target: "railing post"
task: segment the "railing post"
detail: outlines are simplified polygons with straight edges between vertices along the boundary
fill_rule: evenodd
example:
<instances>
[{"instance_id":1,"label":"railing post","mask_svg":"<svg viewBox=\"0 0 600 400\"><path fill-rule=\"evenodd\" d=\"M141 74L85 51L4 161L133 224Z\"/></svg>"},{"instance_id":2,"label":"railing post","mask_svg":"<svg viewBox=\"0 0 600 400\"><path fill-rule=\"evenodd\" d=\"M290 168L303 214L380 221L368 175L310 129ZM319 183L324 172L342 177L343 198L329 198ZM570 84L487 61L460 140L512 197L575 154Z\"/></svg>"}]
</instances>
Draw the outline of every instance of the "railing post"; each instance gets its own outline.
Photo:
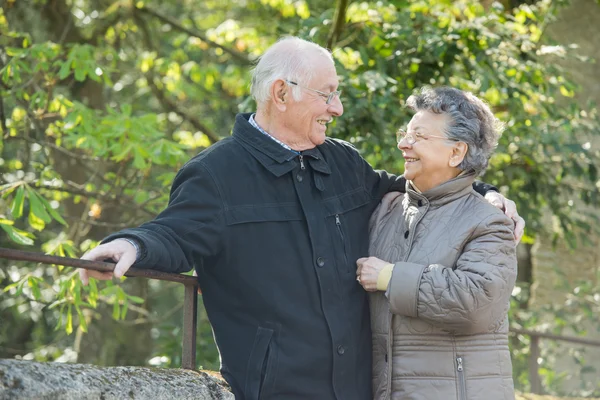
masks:
<instances>
[{"instance_id":1,"label":"railing post","mask_svg":"<svg viewBox=\"0 0 600 400\"><path fill-rule=\"evenodd\" d=\"M185 284L184 299L183 326L182 362L182 369L196 369L196 341L197 319L197 287L193 285Z\"/></svg>"},{"instance_id":2,"label":"railing post","mask_svg":"<svg viewBox=\"0 0 600 400\"><path fill-rule=\"evenodd\" d=\"M530 344L529 367L529 375L531 387L531 392L535 394L543 394L541 380L539 373L538 366L538 361L540 354L539 337L531 334L530 339Z\"/></svg>"},{"instance_id":3,"label":"railing post","mask_svg":"<svg viewBox=\"0 0 600 400\"><path fill-rule=\"evenodd\" d=\"M196 329L198 322L198 287L191 285L185 285L185 291L183 295L183 341L181 357L181 367L185 369L196 369Z\"/></svg>"}]
</instances>

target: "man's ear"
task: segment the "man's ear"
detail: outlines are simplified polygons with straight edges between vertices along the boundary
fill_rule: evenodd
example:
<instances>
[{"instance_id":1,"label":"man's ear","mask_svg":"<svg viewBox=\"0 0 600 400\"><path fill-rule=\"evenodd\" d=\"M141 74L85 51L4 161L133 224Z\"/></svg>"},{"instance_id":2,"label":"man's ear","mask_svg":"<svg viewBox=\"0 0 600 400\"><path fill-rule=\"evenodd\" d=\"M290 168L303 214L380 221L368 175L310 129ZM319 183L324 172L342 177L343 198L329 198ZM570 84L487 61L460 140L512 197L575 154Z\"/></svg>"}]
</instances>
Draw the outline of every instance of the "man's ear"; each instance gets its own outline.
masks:
<instances>
[{"instance_id":1,"label":"man's ear","mask_svg":"<svg viewBox=\"0 0 600 400\"><path fill-rule=\"evenodd\" d=\"M271 86L271 100L274 105L278 110L282 112L286 110L286 102L290 95L289 90L289 86L281 79L277 79L279 80L275 80Z\"/></svg>"},{"instance_id":2,"label":"man's ear","mask_svg":"<svg viewBox=\"0 0 600 400\"><path fill-rule=\"evenodd\" d=\"M452 152L449 161L449 165L452 167L457 167L464 159L467 153L468 149L468 144L461 142L455 142L452 147Z\"/></svg>"}]
</instances>

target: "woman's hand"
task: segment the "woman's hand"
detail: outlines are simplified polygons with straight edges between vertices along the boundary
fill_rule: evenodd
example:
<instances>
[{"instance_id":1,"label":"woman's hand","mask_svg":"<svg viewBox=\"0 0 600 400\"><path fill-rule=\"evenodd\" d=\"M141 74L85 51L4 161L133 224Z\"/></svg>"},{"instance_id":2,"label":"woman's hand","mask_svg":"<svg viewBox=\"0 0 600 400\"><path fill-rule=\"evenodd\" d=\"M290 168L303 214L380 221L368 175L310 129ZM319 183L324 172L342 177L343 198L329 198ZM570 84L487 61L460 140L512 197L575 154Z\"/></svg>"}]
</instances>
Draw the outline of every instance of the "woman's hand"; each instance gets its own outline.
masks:
<instances>
[{"instance_id":1,"label":"woman's hand","mask_svg":"<svg viewBox=\"0 0 600 400\"><path fill-rule=\"evenodd\" d=\"M357 267L357 280L363 287L367 291L373 292L378 290L377 287L378 278L381 271L390 263L375 257L369 257L365 258L361 258L356 261Z\"/></svg>"}]
</instances>

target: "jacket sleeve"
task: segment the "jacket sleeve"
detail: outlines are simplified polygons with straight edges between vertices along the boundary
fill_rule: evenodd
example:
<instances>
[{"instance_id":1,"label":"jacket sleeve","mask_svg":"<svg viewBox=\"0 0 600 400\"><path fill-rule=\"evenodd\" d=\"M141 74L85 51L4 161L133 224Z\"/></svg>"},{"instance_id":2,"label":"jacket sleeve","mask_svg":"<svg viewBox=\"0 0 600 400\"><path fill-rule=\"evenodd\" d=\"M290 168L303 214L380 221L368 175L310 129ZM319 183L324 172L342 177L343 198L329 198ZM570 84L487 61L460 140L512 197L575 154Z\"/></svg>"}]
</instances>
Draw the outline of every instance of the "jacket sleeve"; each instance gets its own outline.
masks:
<instances>
[{"instance_id":1,"label":"jacket sleeve","mask_svg":"<svg viewBox=\"0 0 600 400\"><path fill-rule=\"evenodd\" d=\"M201 160L193 160L182 168L178 173L171 188L169 204L155 219L136 228L123 230L104 239L103 243L119 238L133 238L141 246L140 255L134 266L138 268L144 268L177 273L188 271L194 267L194 259L198 257L207 257L215 254L220 250L222 233L225 225L222 199L215 181L209 169L204 166Z\"/></svg>"},{"instance_id":2,"label":"jacket sleeve","mask_svg":"<svg viewBox=\"0 0 600 400\"><path fill-rule=\"evenodd\" d=\"M487 183L479 181L475 181L472 185L475 191L483 196L489 191L493 191L498 192L498 191L497 187Z\"/></svg>"},{"instance_id":3,"label":"jacket sleeve","mask_svg":"<svg viewBox=\"0 0 600 400\"><path fill-rule=\"evenodd\" d=\"M495 212L478 226L464 247L455 267L437 264L423 265L406 262L396 262L387 294L392 313L418 318L457 334L466 334L484 331L491 331L504 321L508 310L510 297L515 283L517 273L516 246L513 235L511 222L503 215Z\"/></svg>"},{"instance_id":4,"label":"jacket sleeve","mask_svg":"<svg viewBox=\"0 0 600 400\"><path fill-rule=\"evenodd\" d=\"M359 170L361 168L366 190L368 191L373 199L381 199L387 192L398 192L405 193L406 189L406 180L403 175L395 175L383 170L374 170L372 166L357 153L359 165Z\"/></svg>"}]
</instances>

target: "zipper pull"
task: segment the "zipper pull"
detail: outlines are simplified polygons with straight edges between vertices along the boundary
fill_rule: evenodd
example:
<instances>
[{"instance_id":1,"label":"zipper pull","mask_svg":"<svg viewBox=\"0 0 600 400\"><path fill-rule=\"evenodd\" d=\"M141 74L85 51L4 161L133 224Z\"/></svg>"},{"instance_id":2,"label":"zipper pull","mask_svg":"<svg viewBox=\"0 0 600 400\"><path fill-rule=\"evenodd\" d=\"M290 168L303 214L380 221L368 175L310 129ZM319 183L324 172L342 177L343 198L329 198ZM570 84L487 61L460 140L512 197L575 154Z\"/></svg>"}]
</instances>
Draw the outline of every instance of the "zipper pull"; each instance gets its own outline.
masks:
<instances>
[{"instance_id":1,"label":"zipper pull","mask_svg":"<svg viewBox=\"0 0 600 400\"><path fill-rule=\"evenodd\" d=\"M458 357L456 358L457 364L457 370L460 372L464 371L463 370L463 361L462 357Z\"/></svg>"},{"instance_id":2,"label":"zipper pull","mask_svg":"<svg viewBox=\"0 0 600 400\"><path fill-rule=\"evenodd\" d=\"M301 154L300 153L299 158L301 169L301 170L305 170L305 166L303 162L303 155Z\"/></svg>"},{"instance_id":3,"label":"zipper pull","mask_svg":"<svg viewBox=\"0 0 600 400\"><path fill-rule=\"evenodd\" d=\"M341 226L340 217L339 219L339 214L336 214L335 217L335 221L336 225Z\"/></svg>"}]
</instances>

